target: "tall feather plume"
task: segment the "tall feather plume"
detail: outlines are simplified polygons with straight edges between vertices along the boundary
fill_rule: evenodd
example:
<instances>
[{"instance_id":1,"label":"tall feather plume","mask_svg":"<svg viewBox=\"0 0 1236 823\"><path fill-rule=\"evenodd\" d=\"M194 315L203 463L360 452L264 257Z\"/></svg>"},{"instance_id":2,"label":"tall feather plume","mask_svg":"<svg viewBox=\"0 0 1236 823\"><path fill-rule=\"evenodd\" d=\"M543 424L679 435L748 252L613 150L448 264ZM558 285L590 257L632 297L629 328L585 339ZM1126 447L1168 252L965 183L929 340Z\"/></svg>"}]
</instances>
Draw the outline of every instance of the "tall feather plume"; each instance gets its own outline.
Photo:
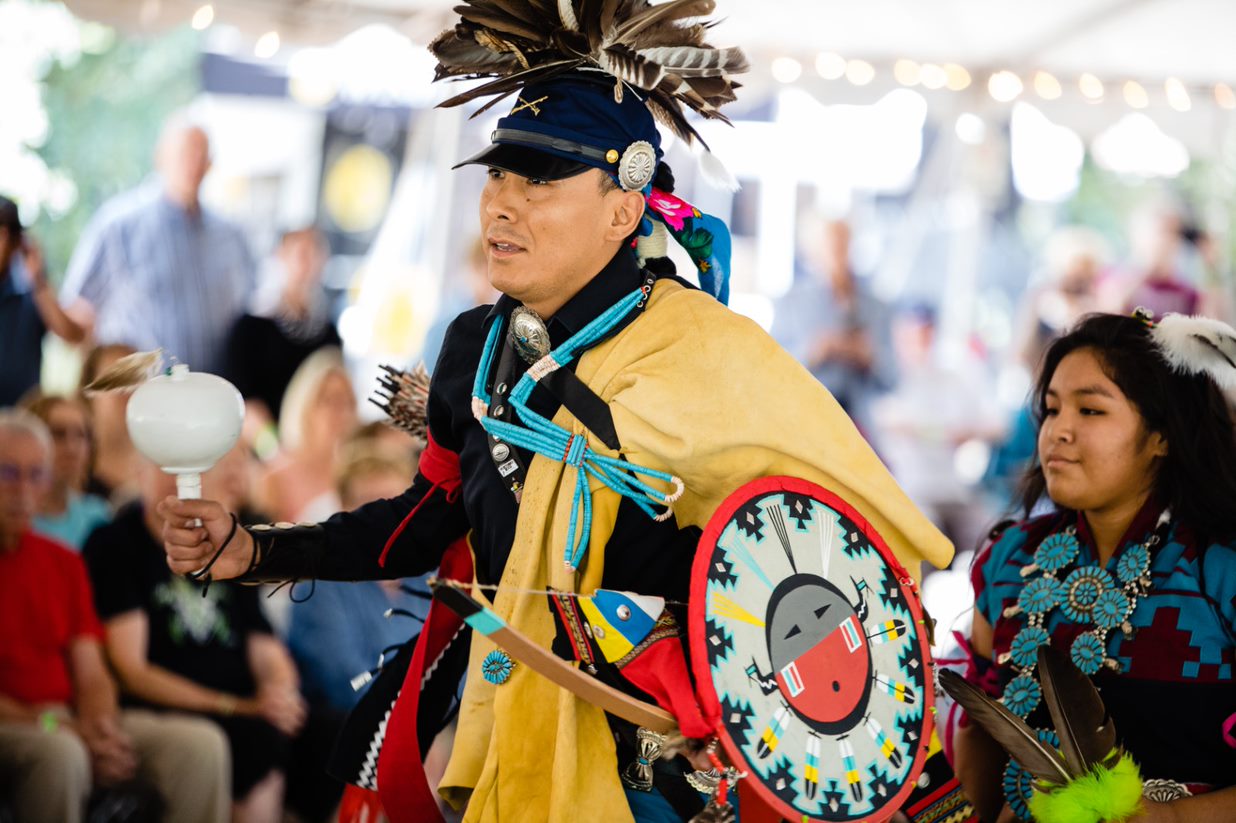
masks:
<instances>
[{"instance_id":1,"label":"tall feather plume","mask_svg":"<svg viewBox=\"0 0 1236 823\"><path fill-rule=\"evenodd\" d=\"M595 67L614 76L617 95L624 83L643 92L654 116L687 143L700 138L686 116L689 109L703 117L729 122L718 109L735 99L733 76L748 70L747 60L738 48L715 49L704 40L712 24L699 21L715 11L715 0L666 0L657 4L647 0L469 0L456 7L461 22L432 41L429 49L439 61L434 78L481 79L490 81L446 100L441 106L455 106L484 97L496 97L489 106L528 83L578 68Z\"/></svg>"},{"instance_id":2,"label":"tall feather plume","mask_svg":"<svg viewBox=\"0 0 1236 823\"><path fill-rule=\"evenodd\" d=\"M1064 761L1055 749L1039 741L1035 731L1001 704L951 670L942 668L938 675L940 686L964 708L971 719L978 722L1013 758L1038 779L1055 784L1068 783L1071 777Z\"/></svg>"},{"instance_id":3,"label":"tall feather plume","mask_svg":"<svg viewBox=\"0 0 1236 823\"><path fill-rule=\"evenodd\" d=\"M1084 775L1097 765L1104 764L1119 752L1116 745L1116 729L1097 690L1089 678L1075 666L1064 653L1045 645L1038 649L1038 672L1043 692L1043 698L1051 715L1068 769L1075 776Z\"/></svg>"},{"instance_id":4,"label":"tall feather plume","mask_svg":"<svg viewBox=\"0 0 1236 823\"><path fill-rule=\"evenodd\" d=\"M1236 329L1225 323L1207 317L1167 314L1151 330L1152 338L1171 367L1178 372L1209 375L1222 389L1236 389Z\"/></svg>"}]
</instances>

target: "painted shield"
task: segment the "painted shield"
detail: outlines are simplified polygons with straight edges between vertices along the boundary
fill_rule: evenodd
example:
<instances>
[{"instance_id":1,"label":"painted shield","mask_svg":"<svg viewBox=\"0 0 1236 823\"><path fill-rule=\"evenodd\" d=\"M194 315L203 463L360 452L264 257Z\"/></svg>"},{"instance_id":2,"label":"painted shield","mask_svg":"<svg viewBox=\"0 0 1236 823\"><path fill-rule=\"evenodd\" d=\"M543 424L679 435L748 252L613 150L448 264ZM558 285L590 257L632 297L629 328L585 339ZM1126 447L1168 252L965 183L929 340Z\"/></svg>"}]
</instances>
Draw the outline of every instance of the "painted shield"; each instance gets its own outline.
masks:
<instances>
[{"instance_id":1,"label":"painted shield","mask_svg":"<svg viewBox=\"0 0 1236 823\"><path fill-rule=\"evenodd\" d=\"M714 515L702 537L694 563L690 611L691 658L704 714L719 718L719 737L733 763L747 772L756 792L786 819L797 821L882 821L890 818L910 793L923 768L931 733L932 693L929 648L916 586L874 529L847 501L815 484L791 477L773 477L751 482L732 495Z\"/></svg>"}]
</instances>

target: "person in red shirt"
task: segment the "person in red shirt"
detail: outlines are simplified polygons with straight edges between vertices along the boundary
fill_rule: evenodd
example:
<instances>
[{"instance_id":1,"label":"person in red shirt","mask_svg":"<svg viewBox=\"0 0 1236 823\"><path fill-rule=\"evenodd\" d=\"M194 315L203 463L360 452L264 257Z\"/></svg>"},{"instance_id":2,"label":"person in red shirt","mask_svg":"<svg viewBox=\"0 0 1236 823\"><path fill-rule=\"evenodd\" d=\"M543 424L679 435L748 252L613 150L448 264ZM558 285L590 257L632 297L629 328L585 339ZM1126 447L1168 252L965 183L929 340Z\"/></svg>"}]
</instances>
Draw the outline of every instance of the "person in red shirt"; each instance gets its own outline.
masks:
<instances>
[{"instance_id":1,"label":"person in red shirt","mask_svg":"<svg viewBox=\"0 0 1236 823\"><path fill-rule=\"evenodd\" d=\"M101 644L103 632L96 614L84 563L75 552L30 530L49 473L50 435L40 420L25 412L0 409L0 779L8 787L16 820L75 823L81 819L92 788L124 782L139 776L159 789L169 820L222 823L231 809L227 744L220 730L207 720L118 709L117 690L104 661Z\"/></svg>"}]
</instances>

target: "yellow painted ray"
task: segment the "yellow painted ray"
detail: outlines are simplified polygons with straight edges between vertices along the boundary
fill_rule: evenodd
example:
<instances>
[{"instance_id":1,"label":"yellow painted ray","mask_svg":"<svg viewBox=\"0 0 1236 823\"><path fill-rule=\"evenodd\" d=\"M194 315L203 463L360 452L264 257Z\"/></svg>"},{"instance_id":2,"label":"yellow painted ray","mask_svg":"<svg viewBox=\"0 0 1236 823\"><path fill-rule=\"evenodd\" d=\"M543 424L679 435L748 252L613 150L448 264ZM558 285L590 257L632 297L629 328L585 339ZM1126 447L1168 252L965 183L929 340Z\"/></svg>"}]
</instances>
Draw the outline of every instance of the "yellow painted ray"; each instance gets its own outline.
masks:
<instances>
[{"instance_id":1,"label":"yellow painted ray","mask_svg":"<svg viewBox=\"0 0 1236 823\"><path fill-rule=\"evenodd\" d=\"M756 617L736 602L719 592L713 591L712 609L715 614L735 620L747 623L757 627L764 628L765 622Z\"/></svg>"}]
</instances>

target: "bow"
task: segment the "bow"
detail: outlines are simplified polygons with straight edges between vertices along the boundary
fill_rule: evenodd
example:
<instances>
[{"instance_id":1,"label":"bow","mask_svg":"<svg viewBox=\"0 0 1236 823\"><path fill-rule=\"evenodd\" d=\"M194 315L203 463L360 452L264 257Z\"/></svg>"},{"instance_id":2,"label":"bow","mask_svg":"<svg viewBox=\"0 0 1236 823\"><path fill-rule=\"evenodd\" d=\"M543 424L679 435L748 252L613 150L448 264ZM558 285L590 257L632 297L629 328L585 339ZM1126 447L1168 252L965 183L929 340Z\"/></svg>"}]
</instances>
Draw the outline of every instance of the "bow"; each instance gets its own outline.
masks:
<instances>
[{"instance_id":1,"label":"bow","mask_svg":"<svg viewBox=\"0 0 1236 823\"><path fill-rule=\"evenodd\" d=\"M664 735L677 735L678 729L674 716L659 707L636 699L580 671L508 624L498 615L458 587L443 580L430 580L429 584L435 597L460 616L468 626L488 638L519 662L584 700L639 727Z\"/></svg>"}]
</instances>

